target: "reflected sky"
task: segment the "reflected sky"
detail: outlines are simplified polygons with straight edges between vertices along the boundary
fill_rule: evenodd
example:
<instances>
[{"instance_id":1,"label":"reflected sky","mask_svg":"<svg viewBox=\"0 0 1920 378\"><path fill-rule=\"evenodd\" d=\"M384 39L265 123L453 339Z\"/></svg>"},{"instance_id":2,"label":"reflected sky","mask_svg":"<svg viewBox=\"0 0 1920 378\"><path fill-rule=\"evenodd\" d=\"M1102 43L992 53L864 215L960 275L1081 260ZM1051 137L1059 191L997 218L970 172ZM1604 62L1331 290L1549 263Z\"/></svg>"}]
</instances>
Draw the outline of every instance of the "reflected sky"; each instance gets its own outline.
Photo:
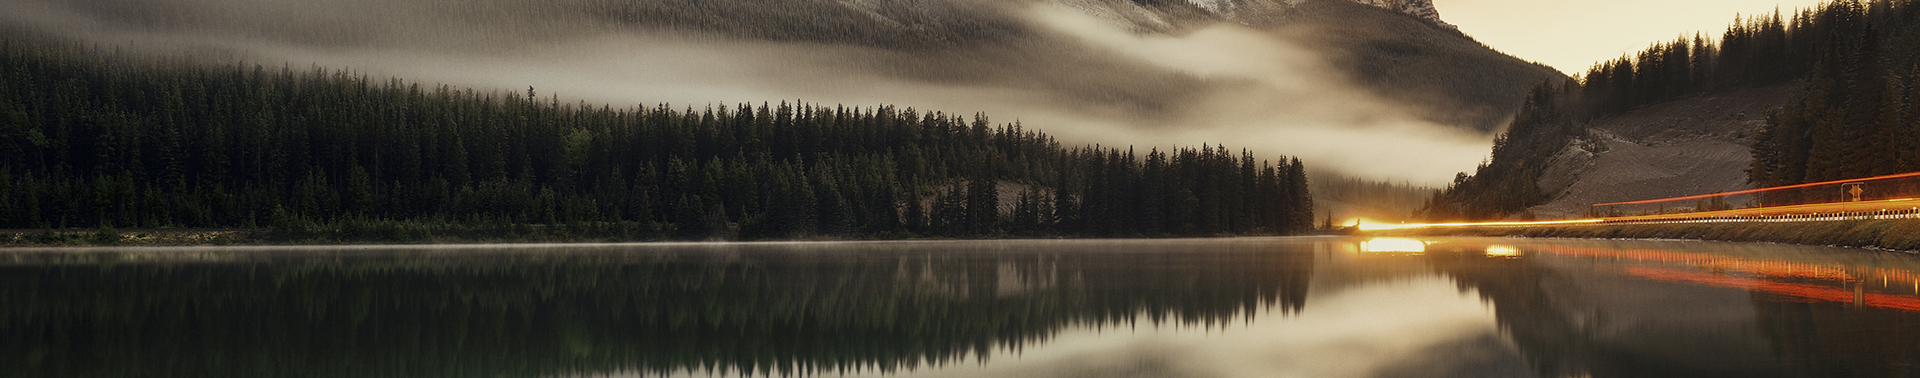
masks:
<instances>
[{"instance_id":1,"label":"reflected sky","mask_svg":"<svg viewBox=\"0 0 1920 378\"><path fill-rule=\"evenodd\" d=\"M1817 247L1697 242L1544 240L1453 238L1391 239L1314 237L1296 238L808 243L717 243L397 247L12 249L0 251L0 366L0 377L232 376L391 377L727 376L1094 377L1427 377L1910 376L1920 360L1920 260L1905 254Z\"/></svg>"}]
</instances>

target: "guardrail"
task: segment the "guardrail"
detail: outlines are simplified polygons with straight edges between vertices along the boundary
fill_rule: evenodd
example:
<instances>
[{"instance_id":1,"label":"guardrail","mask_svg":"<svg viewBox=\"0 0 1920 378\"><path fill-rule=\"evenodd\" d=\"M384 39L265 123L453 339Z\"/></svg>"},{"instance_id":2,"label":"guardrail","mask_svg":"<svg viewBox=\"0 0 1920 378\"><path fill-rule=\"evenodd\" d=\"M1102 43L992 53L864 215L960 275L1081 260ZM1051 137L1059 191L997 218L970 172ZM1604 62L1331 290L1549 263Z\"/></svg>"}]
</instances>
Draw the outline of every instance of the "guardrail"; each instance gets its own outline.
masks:
<instances>
[{"instance_id":1,"label":"guardrail","mask_svg":"<svg viewBox=\"0 0 1920 378\"><path fill-rule=\"evenodd\" d=\"M1869 202L1920 197L1920 171L1852 179L1827 181L1666 198L1600 203L1590 205L1588 217L1603 218L1706 212L1728 210L1850 202Z\"/></svg>"}]
</instances>

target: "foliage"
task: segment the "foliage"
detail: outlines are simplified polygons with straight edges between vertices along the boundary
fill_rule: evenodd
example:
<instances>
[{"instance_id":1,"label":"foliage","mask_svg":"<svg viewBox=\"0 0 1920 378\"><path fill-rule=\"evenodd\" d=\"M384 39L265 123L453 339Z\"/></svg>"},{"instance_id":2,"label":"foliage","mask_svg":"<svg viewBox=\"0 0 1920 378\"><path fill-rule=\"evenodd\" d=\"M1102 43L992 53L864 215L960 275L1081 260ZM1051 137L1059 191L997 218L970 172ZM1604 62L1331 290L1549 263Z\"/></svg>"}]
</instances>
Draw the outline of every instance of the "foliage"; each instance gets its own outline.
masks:
<instances>
[{"instance_id":1,"label":"foliage","mask_svg":"<svg viewBox=\"0 0 1920 378\"><path fill-rule=\"evenodd\" d=\"M1473 176L1462 173L1443 191L1435 193L1415 216L1431 220L1474 220L1503 218L1544 202L1546 198L1535 184L1548 159L1570 143L1588 138L1585 128L1565 109L1576 102L1577 86L1559 86L1548 83L1535 88L1524 104L1507 132L1496 137L1489 162L1480 165Z\"/></svg>"},{"instance_id":2,"label":"foliage","mask_svg":"<svg viewBox=\"0 0 1920 378\"><path fill-rule=\"evenodd\" d=\"M1810 30L1795 37L1820 42L1817 48L1808 51L1811 66L1796 96L1781 109L1769 116L1767 124L1753 145L1753 162L1748 171L1749 181L1760 186L1775 186L1920 171L1920 129L1920 67L1920 18L1920 7L1910 1L1878 1L1864 5L1856 2L1834 2L1807 16ZM1789 203L1800 199L1777 195L1761 198L1766 203Z\"/></svg>"}]
</instances>

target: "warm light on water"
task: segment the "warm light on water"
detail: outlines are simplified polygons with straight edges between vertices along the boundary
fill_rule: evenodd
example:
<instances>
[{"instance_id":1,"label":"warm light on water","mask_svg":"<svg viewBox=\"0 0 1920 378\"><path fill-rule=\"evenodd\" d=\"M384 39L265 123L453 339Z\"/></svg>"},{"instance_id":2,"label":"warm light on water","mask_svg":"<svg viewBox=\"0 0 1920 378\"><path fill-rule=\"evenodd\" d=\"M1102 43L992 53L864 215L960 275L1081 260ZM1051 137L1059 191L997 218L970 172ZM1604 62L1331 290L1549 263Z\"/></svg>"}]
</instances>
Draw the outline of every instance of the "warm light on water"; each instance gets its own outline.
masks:
<instances>
[{"instance_id":1,"label":"warm light on water","mask_svg":"<svg viewBox=\"0 0 1920 378\"><path fill-rule=\"evenodd\" d=\"M1505 245L1491 245L1486 248L1485 253L1487 256L1496 257L1517 257L1521 255L1519 249L1513 246Z\"/></svg>"},{"instance_id":2,"label":"warm light on water","mask_svg":"<svg viewBox=\"0 0 1920 378\"><path fill-rule=\"evenodd\" d=\"M1591 224L1603 222L1603 219L1587 219L1544 221L1481 222L1431 223L1401 223L1397 224L1372 222L1362 219L1357 228L1362 231L1373 231L1430 228L1461 227L1535 226L1558 225Z\"/></svg>"},{"instance_id":3,"label":"warm light on water","mask_svg":"<svg viewBox=\"0 0 1920 378\"><path fill-rule=\"evenodd\" d=\"M1361 243L1360 251L1372 253L1420 253L1426 251L1426 243L1419 240L1400 238L1373 238Z\"/></svg>"}]
</instances>

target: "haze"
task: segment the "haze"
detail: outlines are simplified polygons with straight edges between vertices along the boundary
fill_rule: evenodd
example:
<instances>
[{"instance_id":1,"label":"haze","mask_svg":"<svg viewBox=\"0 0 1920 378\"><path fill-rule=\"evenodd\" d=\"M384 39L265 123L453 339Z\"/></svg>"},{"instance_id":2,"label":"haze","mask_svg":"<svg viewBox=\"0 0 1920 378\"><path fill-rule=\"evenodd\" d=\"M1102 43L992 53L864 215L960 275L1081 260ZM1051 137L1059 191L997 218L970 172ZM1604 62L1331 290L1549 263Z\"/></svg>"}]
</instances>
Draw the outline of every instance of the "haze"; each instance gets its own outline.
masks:
<instances>
[{"instance_id":1,"label":"haze","mask_svg":"<svg viewBox=\"0 0 1920 378\"><path fill-rule=\"evenodd\" d=\"M227 1L223 0L19 0L0 5L0 21L14 29L108 46L302 69L311 66L355 70L368 75L521 94L529 87L560 102L621 107L667 103L677 107L788 101L868 107L885 104L963 115L985 112L997 123L1017 122L1053 135L1066 144L1134 145L1140 150L1218 144L1249 149L1266 158L1295 155L1313 165L1367 178L1441 185L1485 159L1491 135L1423 121L1406 109L1351 85L1321 57L1278 37L1229 23L1196 26L1179 35L1147 33L1055 3L1027 1L910 2L912 6L947 7L936 13L986 26L955 29L976 32L938 43L854 33L855 43L828 42L809 30L711 32L647 27L625 18L659 17L648 6L587 0L564 1L500 0L453 2L430 0ZM734 15L671 15L676 22ZM877 13L883 2L859 2Z\"/></svg>"},{"instance_id":2,"label":"haze","mask_svg":"<svg viewBox=\"0 0 1920 378\"><path fill-rule=\"evenodd\" d=\"M1755 16L1768 14L1777 9L1788 16L1796 9L1812 7L1822 2L1818 0L1695 0L1683 1L1649 0L1433 0L1444 19L1458 26L1460 30L1497 49L1522 58L1543 63L1570 74L1581 73L1596 63L1639 51L1656 42L1670 41L1683 35L1690 37L1697 32L1716 41L1737 15Z\"/></svg>"}]
</instances>

